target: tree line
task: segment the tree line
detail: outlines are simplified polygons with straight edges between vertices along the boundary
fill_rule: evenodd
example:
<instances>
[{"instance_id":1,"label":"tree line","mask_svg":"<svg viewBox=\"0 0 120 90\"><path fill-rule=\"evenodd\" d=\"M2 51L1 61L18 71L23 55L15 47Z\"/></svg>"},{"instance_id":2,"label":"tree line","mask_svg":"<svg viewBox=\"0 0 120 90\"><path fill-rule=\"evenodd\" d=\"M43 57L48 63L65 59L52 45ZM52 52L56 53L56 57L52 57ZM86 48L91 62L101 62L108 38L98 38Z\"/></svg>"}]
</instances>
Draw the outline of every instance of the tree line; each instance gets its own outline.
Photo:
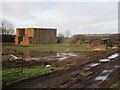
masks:
<instances>
[{"instance_id":1,"label":"tree line","mask_svg":"<svg viewBox=\"0 0 120 90\"><path fill-rule=\"evenodd\" d=\"M6 19L1 19L0 22L0 34L1 40L0 41L3 42L14 42L15 40L15 35L13 35L15 31L14 28L14 24L10 21Z\"/></svg>"},{"instance_id":2,"label":"tree line","mask_svg":"<svg viewBox=\"0 0 120 90\"><path fill-rule=\"evenodd\" d=\"M0 22L0 34L3 35L13 35L15 30L14 29L14 24L10 21L5 19L1 19Z\"/></svg>"},{"instance_id":3,"label":"tree line","mask_svg":"<svg viewBox=\"0 0 120 90\"><path fill-rule=\"evenodd\" d=\"M103 38L107 38L106 37L113 41L118 40L116 41L120 41L120 38L118 38L120 35L120 34L82 34L74 35L70 37L69 38L70 34L70 31L68 30L63 33L58 33L57 40L58 38L57 43L70 43L74 44L77 43L81 44L84 43L88 43L93 40L97 40L95 39L99 40ZM14 42L15 39L15 35L13 35L15 32L14 28L14 24L10 21L6 19L1 19L0 22L0 38L2 35L2 41L5 42Z\"/></svg>"}]
</instances>

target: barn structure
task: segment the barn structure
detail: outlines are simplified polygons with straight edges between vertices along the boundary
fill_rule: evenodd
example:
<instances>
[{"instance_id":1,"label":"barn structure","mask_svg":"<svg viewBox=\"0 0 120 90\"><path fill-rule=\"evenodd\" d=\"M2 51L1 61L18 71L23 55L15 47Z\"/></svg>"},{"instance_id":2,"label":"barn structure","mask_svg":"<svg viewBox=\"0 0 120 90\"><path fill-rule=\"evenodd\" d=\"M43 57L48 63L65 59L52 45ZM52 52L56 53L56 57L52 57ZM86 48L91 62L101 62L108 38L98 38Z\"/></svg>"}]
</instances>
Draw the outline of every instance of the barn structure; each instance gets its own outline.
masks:
<instances>
[{"instance_id":1,"label":"barn structure","mask_svg":"<svg viewBox=\"0 0 120 90\"><path fill-rule=\"evenodd\" d=\"M91 41L91 44L90 42L91 46L92 46L105 45L111 44L110 43L109 38L104 38L100 40L95 40Z\"/></svg>"},{"instance_id":2,"label":"barn structure","mask_svg":"<svg viewBox=\"0 0 120 90\"><path fill-rule=\"evenodd\" d=\"M56 44L57 42L56 32L57 30L56 29L44 28L17 28L16 31L15 44L27 45L34 44Z\"/></svg>"}]
</instances>

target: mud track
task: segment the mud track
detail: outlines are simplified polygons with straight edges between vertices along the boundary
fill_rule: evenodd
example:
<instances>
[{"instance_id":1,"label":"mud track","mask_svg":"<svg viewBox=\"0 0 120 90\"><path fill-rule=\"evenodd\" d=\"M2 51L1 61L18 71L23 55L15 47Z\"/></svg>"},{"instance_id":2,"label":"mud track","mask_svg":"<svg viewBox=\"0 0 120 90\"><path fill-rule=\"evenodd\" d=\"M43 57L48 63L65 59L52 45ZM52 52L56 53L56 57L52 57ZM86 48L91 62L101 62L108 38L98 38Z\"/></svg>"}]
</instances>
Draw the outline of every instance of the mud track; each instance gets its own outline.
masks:
<instances>
[{"instance_id":1,"label":"mud track","mask_svg":"<svg viewBox=\"0 0 120 90\"><path fill-rule=\"evenodd\" d=\"M51 74L39 76L39 77L22 81L15 84L9 87L12 88L109 88L112 83L116 80L118 80L118 71L120 71L119 65L120 59L120 54L119 56L113 59L109 59L111 60L107 62L101 62L98 60L95 61L87 64L85 65L78 66L56 72L55 72Z\"/></svg>"}]
</instances>

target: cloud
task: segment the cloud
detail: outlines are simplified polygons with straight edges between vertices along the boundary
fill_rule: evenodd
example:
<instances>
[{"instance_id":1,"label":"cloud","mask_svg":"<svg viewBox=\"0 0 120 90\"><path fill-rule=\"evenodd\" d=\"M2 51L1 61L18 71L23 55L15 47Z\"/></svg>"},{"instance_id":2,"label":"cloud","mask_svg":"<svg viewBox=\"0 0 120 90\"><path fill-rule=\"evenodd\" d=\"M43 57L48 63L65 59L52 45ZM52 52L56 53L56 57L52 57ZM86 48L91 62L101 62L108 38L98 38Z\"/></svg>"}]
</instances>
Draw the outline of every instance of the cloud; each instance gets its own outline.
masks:
<instances>
[{"instance_id":1,"label":"cloud","mask_svg":"<svg viewBox=\"0 0 120 90\"><path fill-rule=\"evenodd\" d=\"M16 0L18 1L14 0L4 0L1 2L119 2L119 0L83 0L85 1L81 0Z\"/></svg>"},{"instance_id":2,"label":"cloud","mask_svg":"<svg viewBox=\"0 0 120 90\"><path fill-rule=\"evenodd\" d=\"M27 2L15 3L10 2L12 3L6 2L8 3L3 3L3 9L2 7L3 16L12 20L15 22L16 27L54 27L58 29L58 32L66 32L64 31L69 30L73 33L71 34L78 33L94 33L112 32L116 32L117 28L118 10L117 3L113 2L91 2L68 2L70 3L66 2L33 2L29 3Z\"/></svg>"},{"instance_id":3,"label":"cloud","mask_svg":"<svg viewBox=\"0 0 120 90\"><path fill-rule=\"evenodd\" d=\"M30 13L33 9L33 11L37 9L38 9L39 5L38 7L38 4L34 3L36 4L32 3L34 4L30 3L26 3L28 2L22 3L12 3L6 2L8 3L3 3L2 12L4 17L5 16L9 16L22 20L20 19L24 20L28 20L32 18L35 18L33 17L32 16ZM40 11L40 8L39 9Z\"/></svg>"}]
</instances>

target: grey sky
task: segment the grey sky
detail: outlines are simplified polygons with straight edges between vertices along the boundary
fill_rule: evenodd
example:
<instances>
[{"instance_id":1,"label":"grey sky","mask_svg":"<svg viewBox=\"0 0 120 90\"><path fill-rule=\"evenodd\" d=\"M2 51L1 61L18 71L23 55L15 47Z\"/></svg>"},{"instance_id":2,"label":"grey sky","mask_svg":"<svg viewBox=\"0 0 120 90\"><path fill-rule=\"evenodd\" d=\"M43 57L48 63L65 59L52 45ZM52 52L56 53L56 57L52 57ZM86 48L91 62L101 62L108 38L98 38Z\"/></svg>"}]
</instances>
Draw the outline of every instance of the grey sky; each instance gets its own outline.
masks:
<instances>
[{"instance_id":1,"label":"grey sky","mask_svg":"<svg viewBox=\"0 0 120 90\"><path fill-rule=\"evenodd\" d=\"M71 35L81 33L117 33L118 31L118 3L116 2L15 2L3 2L2 5L2 17L10 20L14 23L16 27L46 27L57 28L57 31L60 32L64 33L67 30L69 30L71 34Z\"/></svg>"}]
</instances>

